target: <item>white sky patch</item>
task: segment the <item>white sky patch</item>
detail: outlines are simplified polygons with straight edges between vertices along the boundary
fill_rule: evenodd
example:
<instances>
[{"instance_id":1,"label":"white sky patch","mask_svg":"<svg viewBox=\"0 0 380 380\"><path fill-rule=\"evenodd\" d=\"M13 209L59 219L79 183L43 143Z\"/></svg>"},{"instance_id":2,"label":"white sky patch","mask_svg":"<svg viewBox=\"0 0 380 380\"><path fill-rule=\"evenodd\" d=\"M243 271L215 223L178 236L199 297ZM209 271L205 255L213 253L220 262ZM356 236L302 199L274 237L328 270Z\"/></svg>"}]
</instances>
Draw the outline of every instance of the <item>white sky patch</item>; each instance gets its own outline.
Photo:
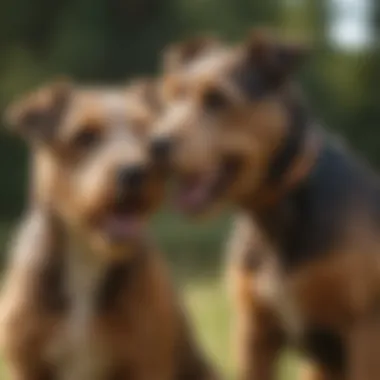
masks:
<instances>
[{"instance_id":1,"label":"white sky patch","mask_svg":"<svg viewBox=\"0 0 380 380\"><path fill-rule=\"evenodd\" d=\"M372 41L370 22L370 5L369 0L330 0L330 10L331 14L330 19L329 34L332 42L341 48L350 50L355 49L359 49L367 47Z\"/></svg>"}]
</instances>

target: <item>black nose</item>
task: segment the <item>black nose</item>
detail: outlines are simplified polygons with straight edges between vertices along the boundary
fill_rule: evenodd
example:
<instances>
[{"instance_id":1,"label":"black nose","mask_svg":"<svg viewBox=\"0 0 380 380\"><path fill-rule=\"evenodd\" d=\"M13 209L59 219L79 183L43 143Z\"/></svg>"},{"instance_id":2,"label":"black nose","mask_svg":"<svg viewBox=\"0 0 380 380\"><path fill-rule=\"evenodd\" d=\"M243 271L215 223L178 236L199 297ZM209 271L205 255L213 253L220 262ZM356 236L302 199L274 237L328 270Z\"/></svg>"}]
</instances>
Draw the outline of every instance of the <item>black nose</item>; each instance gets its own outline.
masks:
<instances>
[{"instance_id":1,"label":"black nose","mask_svg":"<svg viewBox=\"0 0 380 380\"><path fill-rule=\"evenodd\" d=\"M151 154L153 158L161 161L166 160L168 159L172 149L172 141L170 138L166 137L161 137L153 140L151 144Z\"/></svg>"},{"instance_id":2,"label":"black nose","mask_svg":"<svg viewBox=\"0 0 380 380\"><path fill-rule=\"evenodd\" d=\"M135 165L133 166L129 166L123 167L118 171L117 176L117 181L119 189L123 191L129 188L130 189L135 190L141 187L143 184L147 174L147 171L145 167L141 165Z\"/></svg>"}]
</instances>

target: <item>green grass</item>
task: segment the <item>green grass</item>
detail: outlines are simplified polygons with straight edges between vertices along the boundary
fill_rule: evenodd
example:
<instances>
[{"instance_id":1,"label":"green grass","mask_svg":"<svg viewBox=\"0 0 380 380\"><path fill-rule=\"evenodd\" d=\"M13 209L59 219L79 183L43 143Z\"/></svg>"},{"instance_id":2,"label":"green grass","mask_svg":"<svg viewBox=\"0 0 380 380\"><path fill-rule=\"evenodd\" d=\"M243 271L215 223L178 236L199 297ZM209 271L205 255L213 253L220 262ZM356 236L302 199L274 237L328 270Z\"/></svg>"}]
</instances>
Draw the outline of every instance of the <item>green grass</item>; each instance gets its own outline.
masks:
<instances>
[{"instance_id":1,"label":"green grass","mask_svg":"<svg viewBox=\"0 0 380 380\"><path fill-rule=\"evenodd\" d=\"M232 345L231 342L231 311L227 300L225 288L223 282L219 278L199 281L191 281L184 285L184 297L199 341L206 353L219 370L222 375L227 379L232 379L236 378L236 367L234 366ZM279 380L287 380L294 379L296 375L296 359L294 355L290 353L285 353L279 364Z\"/></svg>"},{"instance_id":2,"label":"green grass","mask_svg":"<svg viewBox=\"0 0 380 380\"><path fill-rule=\"evenodd\" d=\"M233 371L233 362L228 348L231 346L229 337L230 315L228 305L221 281L210 280L206 281L204 280L197 282L193 281L184 286L184 293L186 305L191 315L191 319L200 343L212 361L222 373L232 375Z\"/></svg>"}]
</instances>

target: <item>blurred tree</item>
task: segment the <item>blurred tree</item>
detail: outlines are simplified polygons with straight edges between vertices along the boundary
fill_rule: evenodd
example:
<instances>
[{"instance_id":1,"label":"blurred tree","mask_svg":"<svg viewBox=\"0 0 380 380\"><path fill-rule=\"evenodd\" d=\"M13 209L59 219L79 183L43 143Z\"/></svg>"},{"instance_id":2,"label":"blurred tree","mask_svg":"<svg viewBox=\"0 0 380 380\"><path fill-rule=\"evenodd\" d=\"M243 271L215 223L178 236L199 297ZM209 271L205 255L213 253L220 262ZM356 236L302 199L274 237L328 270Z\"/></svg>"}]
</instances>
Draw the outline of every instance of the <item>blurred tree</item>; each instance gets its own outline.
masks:
<instances>
[{"instance_id":1,"label":"blurred tree","mask_svg":"<svg viewBox=\"0 0 380 380\"><path fill-rule=\"evenodd\" d=\"M380 151L379 147L380 141L380 72L380 48L379 44L380 28L380 2L376 0L372 0L371 5L371 28L372 48L367 50L365 54L360 57L359 66L362 74L361 78L363 90L358 97L353 107L356 107L356 112L353 118L348 121L349 129L352 139L361 150L366 151L368 156L380 167ZM352 87L351 90L357 92L356 87Z\"/></svg>"},{"instance_id":2,"label":"blurred tree","mask_svg":"<svg viewBox=\"0 0 380 380\"><path fill-rule=\"evenodd\" d=\"M380 155L377 148L378 124L380 120L379 101L379 73L380 55L377 47L363 53L343 51L330 43L328 30L335 16L331 9L332 0L178 0L0 0L0 110L4 107L13 97L59 74L72 75L76 80L88 82L121 82L132 76L156 73L158 65L160 52L167 43L203 32L215 32L231 40L238 40L254 25L277 25L284 34L299 36L312 41L316 51L303 75L303 81L311 101L327 124L343 132L380 163ZM14 215L20 208L25 186L25 150L20 143L4 134L0 139L0 169L3 179L0 208L4 217ZM371 0L374 8L373 16L374 35L379 36L379 0Z\"/></svg>"}]
</instances>

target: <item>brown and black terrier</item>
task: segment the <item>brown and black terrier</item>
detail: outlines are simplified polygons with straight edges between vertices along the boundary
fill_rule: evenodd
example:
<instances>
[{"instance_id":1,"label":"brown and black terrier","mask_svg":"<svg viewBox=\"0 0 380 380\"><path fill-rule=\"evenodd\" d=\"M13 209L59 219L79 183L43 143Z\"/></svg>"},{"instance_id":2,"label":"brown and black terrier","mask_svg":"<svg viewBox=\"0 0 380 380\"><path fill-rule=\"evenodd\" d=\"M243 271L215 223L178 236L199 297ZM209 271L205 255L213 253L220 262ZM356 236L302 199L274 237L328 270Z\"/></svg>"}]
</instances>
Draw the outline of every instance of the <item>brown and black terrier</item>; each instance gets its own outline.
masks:
<instances>
[{"instance_id":1,"label":"brown and black terrier","mask_svg":"<svg viewBox=\"0 0 380 380\"><path fill-rule=\"evenodd\" d=\"M0 338L11 380L158 380L213 379L214 375L193 341L185 316L171 284L164 264L147 235L146 221L160 202L164 184L162 173L149 159L147 137L157 111L153 98L154 83L142 82L126 88L87 88L64 82L58 82L47 86L11 106L8 113L8 123L29 142L32 157L30 202L20 229L16 234L1 300Z\"/></svg>"},{"instance_id":2,"label":"brown and black terrier","mask_svg":"<svg viewBox=\"0 0 380 380\"><path fill-rule=\"evenodd\" d=\"M236 205L243 212L230 249L235 250L232 261L235 296L238 305L242 379L273 379L275 364L282 348L287 344L300 349L311 363L305 378L317 380L371 380L380 379L380 318L378 314L380 297L380 183L378 177L340 143L322 129L305 106L302 93L294 82L294 77L308 50L300 45L282 41L263 31L255 31L245 43L231 48L210 39L192 41L172 48L167 55L162 91L167 106L154 131L152 146L165 144L169 147L167 157L178 180L178 199L183 209L191 214L200 214L228 203Z\"/></svg>"}]
</instances>

